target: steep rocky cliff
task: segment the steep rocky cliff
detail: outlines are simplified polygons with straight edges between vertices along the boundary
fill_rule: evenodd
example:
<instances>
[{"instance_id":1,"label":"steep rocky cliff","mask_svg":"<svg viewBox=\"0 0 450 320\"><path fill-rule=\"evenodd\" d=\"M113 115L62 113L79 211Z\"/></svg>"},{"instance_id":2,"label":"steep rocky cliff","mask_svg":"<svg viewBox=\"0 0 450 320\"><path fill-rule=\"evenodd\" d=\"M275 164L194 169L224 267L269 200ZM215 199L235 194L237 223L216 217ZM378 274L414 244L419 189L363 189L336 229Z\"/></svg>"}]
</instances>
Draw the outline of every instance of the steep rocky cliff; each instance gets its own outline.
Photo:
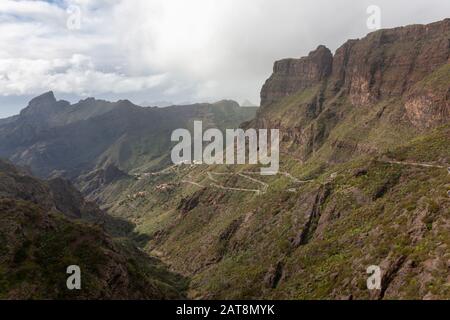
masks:
<instances>
[{"instance_id":1,"label":"steep rocky cliff","mask_svg":"<svg viewBox=\"0 0 450 320\"><path fill-rule=\"evenodd\" d=\"M321 46L304 58L276 61L273 75L267 80L261 91L262 109L255 120L246 125L249 127L281 128L282 136L282 152L293 154L302 162L314 157L322 161L335 162L343 161L362 154L376 154L396 145L401 141L405 142L425 130L447 123L450 118L450 18L427 25L417 25L377 31L359 40L350 40L336 50L333 57L326 47Z\"/></svg>"},{"instance_id":2,"label":"steep rocky cliff","mask_svg":"<svg viewBox=\"0 0 450 320\"><path fill-rule=\"evenodd\" d=\"M319 46L316 50L311 52L308 56L300 59L286 59L275 62L272 75L265 83L261 91L261 106L266 106L275 102L279 101L283 98L299 91L313 86L328 78L331 73L333 61L333 57L331 51L324 46Z\"/></svg>"},{"instance_id":3,"label":"steep rocky cliff","mask_svg":"<svg viewBox=\"0 0 450 320\"><path fill-rule=\"evenodd\" d=\"M450 18L442 21L426 25L417 25L377 31L359 40L350 40L336 50L334 57L326 47L320 46L306 57L298 59L287 59L275 62L273 75L267 80L261 91L261 106L267 106L299 91L316 85L325 80L329 80L331 89L335 92L342 90L350 96L350 101L355 105L364 105L391 97L397 98L409 92L415 84L434 72L444 65L450 62Z\"/></svg>"}]
</instances>

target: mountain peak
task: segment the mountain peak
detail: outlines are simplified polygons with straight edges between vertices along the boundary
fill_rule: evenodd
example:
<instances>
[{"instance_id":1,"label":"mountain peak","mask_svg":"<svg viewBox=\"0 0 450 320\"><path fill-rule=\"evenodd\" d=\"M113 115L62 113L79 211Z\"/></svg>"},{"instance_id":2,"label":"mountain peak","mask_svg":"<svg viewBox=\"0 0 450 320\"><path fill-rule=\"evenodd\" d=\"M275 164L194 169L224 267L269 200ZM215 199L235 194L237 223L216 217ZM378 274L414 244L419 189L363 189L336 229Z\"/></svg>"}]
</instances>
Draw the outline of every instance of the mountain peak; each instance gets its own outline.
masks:
<instances>
[{"instance_id":1,"label":"mountain peak","mask_svg":"<svg viewBox=\"0 0 450 320\"><path fill-rule=\"evenodd\" d=\"M278 101L285 97L303 89L311 87L317 84L331 74L333 62L333 56L331 52L327 47L321 45L315 50L310 52L308 56L297 59L290 58L281 60L275 62L272 76L267 80L262 89L261 94L261 106L265 106Z\"/></svg>"},{"instance_id":2,"label":"mountain peak","mask_svg":"<svg viewBox=\"0 0 450 320\"><path fill-rule=\"evenodd\" d=\"M311 51L309 54L309 56L320 54L332 54L330 49L324 45L319 45L316 49L316 50Z\"/></svg>"},{"instance_id":3,"label":"mountain peak","mask_svg":"<svg viewBox=\"0 0 450 320\"><path fill-rule=\"evenodd\" d=\"M216 106L218 106L219 105L236 107L240 107L239 103L233 100L229 99L223 99L214 103L212 104Z\"/></svg>"},{"instance_id":4,"label":"mountain peak","mask_svg":"<svg viewBox=\"0 0 450 320\"><path fill-rule=\"evenodd\" d=\"M20 116L26 116L30 118L33 118L33 122L48 119L48 116L63 111L64 107L65 107L71 104L65 100L57 101L53 93L54 92L50 91L43 94L32 99L29 103L27 107L20 112Z\"/></svg>"},{"instance_id":5,"label":"mountain peak","mask_svg":"<svg viewBox=\"0 0 450 320\"><path fill-rule=\"evenodd\" d=\"M29 106L47 104L52 104L57 102L57 101L55 97L53 91L49 91L32 99L29 103Z\"/></svg>"}]
</instances>

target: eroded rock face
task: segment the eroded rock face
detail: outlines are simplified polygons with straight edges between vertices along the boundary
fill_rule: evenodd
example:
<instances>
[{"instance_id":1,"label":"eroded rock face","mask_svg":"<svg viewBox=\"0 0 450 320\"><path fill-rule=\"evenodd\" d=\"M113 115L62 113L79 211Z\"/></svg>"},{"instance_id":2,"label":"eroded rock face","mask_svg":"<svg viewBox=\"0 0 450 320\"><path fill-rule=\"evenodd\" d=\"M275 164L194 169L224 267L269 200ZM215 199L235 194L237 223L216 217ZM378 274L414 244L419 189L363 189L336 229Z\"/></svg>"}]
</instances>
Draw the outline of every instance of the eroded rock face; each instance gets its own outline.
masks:
<instances>
[{"instance_id":1,"label":"eroded rock face","mask_svg":"<svg viewBox=\"0 0 450 320\"><path fill-rule=\"evenodd\" d=\"M324 46L319 46L316 50L312 51L308 56L298 59L286 59L275 62L272 76L267 80L262 89L261 94L261 105L265 106L278 101L286 96L315 85L330 75L332 68L333 57L331 51Z\"/></svg>"},{"instance_id":2,"label":"eroded rock face","mask_svg":"<svg viewBox=\"0 0 450 320\"><path fill-rule=\"evenodd\" d=\"M441 96L431 91L419 93L414 92L410 95L405 103L405 107L408 119L417 127L428 128L444 123L450 119L450 88L445 96Z\"/></svg>"},{"instance_id":3,"label":"eroded rock face","mask_svg":"<svg viewBox=\"0 0 450 320\"><path fill-rule=\"evenodd\" d=\"M404 99L404 105L406 112L406 116L411 123L420 128L430 128L444 124L450 120L450 64L446 64L417 84L409 91Z\"/></svg>"},{"instance_id":4,"label":"eroded rock face","mask_svg":"<svg viewBox=\"0 0 450 320\"><path fill-rule=\"evenodd\" d=\"M360 40L351 40L338 49L334 57L332 78L335 86L335 90L343 89L348 93L353 104L358 105L364 105L385 98L402 96L410 90L413 85L443 65L449 62L450 52L450 18L442 21L426 25L418 25L377 31Z\"/></svg>"},{"instance_id":5,"label":"eroded rock face","mask_svg":"<svg viewBox=\"0 0 450 320\"><path fill-rule=\"evenodd\" d=\"M328 49L321 46L306 57L299 59L287 59L276 62L272 76L267 80L261 91L261 106L266 107L286 97L323 82L331 92L344 94L354 106L367 106L378 102L384 99L400 99L405 106L406 117L417 127L431 127L449 119L449 92L444 90L435 91L432 87L425 91L414 86L450 62L450 18L445 20L427 25L415 25L374 32L359 40L350 40L336 50L334 58Z\"/></svg>"}]
</instances>

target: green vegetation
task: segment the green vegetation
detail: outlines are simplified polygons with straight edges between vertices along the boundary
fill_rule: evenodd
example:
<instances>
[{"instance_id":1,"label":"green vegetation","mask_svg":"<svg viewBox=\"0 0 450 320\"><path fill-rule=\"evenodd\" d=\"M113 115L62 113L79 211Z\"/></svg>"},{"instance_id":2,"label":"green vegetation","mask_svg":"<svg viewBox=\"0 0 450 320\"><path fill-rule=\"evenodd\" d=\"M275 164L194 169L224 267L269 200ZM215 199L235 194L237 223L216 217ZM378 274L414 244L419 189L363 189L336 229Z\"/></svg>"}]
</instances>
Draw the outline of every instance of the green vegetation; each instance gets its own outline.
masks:
<instances>
[{"instance_id":1,"label":"green vegetation","mask_svg":"<svg viewBox=\"0 0 450 320\"><path fill-rule=\"evenodd\" d=\"M233 192L213 188L208 183L207 172L257 170L253 166L239 167L208 166L182 167L167 175L152 177L136 182L130 182L124 194L146 189L151 196L133 201L124 200L112 210L120 216L131 211L140 232L148 235L150 239L146 246L147 251L158 254L178 272L190 277L189 296L193 298L247 299L258 298L307 299L340 298L375 298L366 288L366 267L375 264L387 268L402 260L400 269L384 294L384 298L420 298L429 293L441 298L450 297L450 289L442 279L447 278L446 261L441 253L450 242L444 221L450 218L448 191L449 180L446 169L386 163L383 159L433 162L447 157L448 128L443 127L400 147L379 155L364 155L333 165L316 162L314 158L303 164L286 155L281 158L282 168L302 180L313 179L308 183L297 185L282 175L262 178L269 186L267 193L259 196L253 193ZM220 183L232 186L249 187L248 182L235 176L221 176ZM278 263L282 264L282 275L274 289L267 279ZM181 199L195 199L196 205L184 211L179 207ZM165 192L155 192L155 186L171 182L175 188ZM205 188L181 183L184 179L203 184ZM309 233L301 244L297 241L305 230ZM429 268L430 261L436 261L437 267ZM297 192L286 192L290 187L297 187ZM315 215L306 229L313 211Z\"/></svg>"},{"instance_id":2,"label":"green vegetation","mask_svg":"<svg viewBox=\"0 0 450 320\"><path fill-rule=\"evenodd\" d=\"M188 283L186 279L176 274L169 272L161 262L142 253L128 239L113 239L105 233L104 229L97 224L100 213L95 206L84 203L71 188L62 184L57 185L59 189L51 191L45 183L29 176L10 165L0 161L0 240L0 299L176 299L184 296ZM66 288L66 281L69 275L65 272L70 265L77 265L81 268L82 289L71 291ZM77 212L84 212L79 220L71 220L66 216L73 216L73 212L60 212L55 208L64 207ZM108 220L106 215L102 221L106 223L115 223L113 219Z\"/></svg>"}]
</instances>

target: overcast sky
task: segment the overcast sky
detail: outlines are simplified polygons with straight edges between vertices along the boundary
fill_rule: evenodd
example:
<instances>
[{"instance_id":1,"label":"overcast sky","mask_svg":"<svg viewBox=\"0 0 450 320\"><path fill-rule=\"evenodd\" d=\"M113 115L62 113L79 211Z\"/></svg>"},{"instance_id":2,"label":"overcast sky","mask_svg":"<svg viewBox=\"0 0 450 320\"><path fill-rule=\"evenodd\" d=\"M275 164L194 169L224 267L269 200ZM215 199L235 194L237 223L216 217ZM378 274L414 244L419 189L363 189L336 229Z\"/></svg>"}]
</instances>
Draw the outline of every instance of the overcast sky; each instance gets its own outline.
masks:
<instances>
[{"instance_id":1,"label":"overcast sky","mask_svg":"<svg viewBox=\"0 0 450 320\"><path fill-rule=\"evenodd\" d=\"M300 57L322 44L334 50L349 38L359 38L370 32L367 26L367 7L377 5L381 10L381 27L386 28L408 24L433 22L450 16L450 0L315 0L311 1L301 0L77 0L27 1L0 0L0 117L16 114L34 96L52 89L58 98L73 101L89 96L111 100L128 99L136 103L166 101L176 103L214 101L226 98L242 102L247 99L259 105L259 91L266 78L270 75L274 61L286 57Z\"/></svg>"}]
</instances>

